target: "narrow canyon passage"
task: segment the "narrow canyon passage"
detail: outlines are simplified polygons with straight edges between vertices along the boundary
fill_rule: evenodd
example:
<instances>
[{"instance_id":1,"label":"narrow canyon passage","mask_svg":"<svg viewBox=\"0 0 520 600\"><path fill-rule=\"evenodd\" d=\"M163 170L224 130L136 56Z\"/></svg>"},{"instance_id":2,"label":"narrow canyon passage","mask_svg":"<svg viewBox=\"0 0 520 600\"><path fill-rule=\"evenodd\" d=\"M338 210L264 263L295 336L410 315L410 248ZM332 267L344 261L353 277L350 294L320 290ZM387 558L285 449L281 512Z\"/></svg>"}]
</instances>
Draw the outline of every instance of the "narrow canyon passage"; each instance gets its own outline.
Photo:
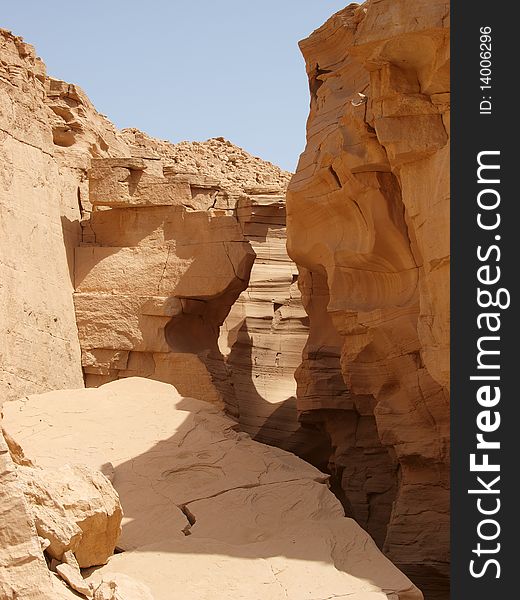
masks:
<instances>
[{"instance_id":1,"label":"narrow canyon passage","mask_svg":"<svg viewBox=\"0 0 520 600\"><path fill-rule=\"evenodd\" d=\"M89 171L88 200L83 203L82 240L76 252L76 283L75 304L86 384L89 388L124 377L143 376L170 383L187 396L202 397L225 409L253 439L288 450L327 471L331 453L329 436L313 423L299 421L294 374L308 335L308 318L300 299L297 269L286 253L285 191L289 175L219 139L183 148L182 159L205 152L219 163L235 154L254 164L237 169L234 182L217 182L206 167L193 174L188 167L171 162L177 148L165 144L157 150L155 141L134 130L127 135L132 158L96 159ZM263 182L257 182L260 165L266 170Z\"/></svg>"},{"instance_id":2,"label":"narrow canyon passage","mask_svg":"<svg viewBox=\"0 0 520 600\"><path fill-rule=\"evenodd\" d=\"M5 428L15 459L20 461L20 447L38 463L42 476L59 486L63 473L60 456L66 455L69 462L81 473L103 469L115 487L124 510L117 552L105 566L89 567L99 561L89 542L96 539L95 551L111 554L114 541L104 530L95 532L95 524L117 521L117 512L98 502L92 489L88 507L96 519L83 523L83 537L69 537L74 515L59 511L60 506L35 511L43 536L47 525L54 524L53 545L48 551L61 557L56 548L58 541L81 557L82 577L71 582L88 596L90 588L116 587L133 594L127 600L171 600L171 589L181 590L184 600L199 600L205 589L216 598L250 598L254 600L284 600L310 594L317 600L345 596L383 600L396 597L408 600L422 600L422 594L378 549L367 533L345 515L340 503L328 489L327 476L289 452L253 441L246 434L235 431L236 423L209 403L180 395L168 384L132 376L94 388L53 392L10 403L5 414ZM19 478L34 478L35 467L18 464L16 471ZM32 496L50 494L57 499L55 487L31 489ZM69 478L68 499L77 490ZM48 438L58 435L50 452ZM77 431L78 416L84 427ZM78 519L83 516L74 505ZM57 597L72 600L73 595Z\"/></svg>"},{"instance_id":3,"label":"narrow canyon passage","mask_svg":"<svg viewBox=\"0 0 520 600\"><path fill-rule=\"evenodd\" d=\"M371 386L391 367L414 376L419 359L413 307L397 312L355 364L355 393L347 382L344 361L354 350L352 335L345 338L339 312L330 310L331 295L327 273L294 265L285 251L286 224L283 186L243 186L239 191L221 187L206 173L185 173L151 152L149 139L144 138L145 149L140 158L97 159L89 172L90 217L83 219L84 240L76 253L76 286L75 301L87 386L96 386L120 378L142 376L170 383L186 396L206 398L236 418L240 428L258 441L289 450L331 475L331 487L348 514L370 533L383 551L399 553L404 534L395 513L402 487L403 465L430 478L428 463L397 459L393 444L384 439L376 413L385 394L394 395L397 389L385 383L376 395ZM400 235L407 253L410 245L399 184L391 177L377 177L379 195L388 208L385 235ZM423 588L443 588L437 567L410 564L413 574ZM398 329L404 353L379 357L392 346ZM215 140L210 151L237 152L224 142ZM358 295L362 280L339 293ZM407 563L398 563L406 571Z\"/></svg>"},{"instance_id":4,"label":"narrow canyon passage","mask_svg":"<svg viewBox=\"0 0 520 600\"><path fill-rule=\"evenodd\" d=\"M334 464L341 473L342 487L353 513L382 545L383 551L418 584L429 600L449 598L449 214L449 4L441 1L428 4L428 15L419 17L401 2L381 2L347 6L299 44L306 62L311 98L307 130L307 144L287 193L288 252L299 268L303 303L310 317L310 333L301 368L297 372L299 410L315 412L332 438Z\"/></svg>"},{"instance_id":5,"label":"narrow canyon passage","mask_svg":"<svg viewBox=\"0 0 520 600\"><path fill-rule=\"evenodd\" d=\"M135 131L128 134L132 158L96 159L89 172L88 202L83 207L83 240L76 252L76 281L75 306L87 386L95 386L125 377L142 376L173 384L185 396L202 397L227 410L253 439L291 451L331 475L331 486L348 514L372 535L381 549L385 548L392 508L397 492L398 464L381 443L374 417L375 402L371 395L353 395L345 383L341 367L342 339L329 315L327 280L297 267L286 254L285 187L267 182L252 187L245 172L240 188L224 187L205 172L187 173L170 163L173 146L154 149L152 140ZM239 151L225 142L215 140L205 144L205 152L231 154ZM190 147L195 156L198 146Z\"/></svg>"},{"instance_id":6,"label":"narrow canyon passage","mask_svg":"<svg viewBox=\"0 0 520 600\"><path fill-rule=\"evenodd\" d=\"M173 144L134 129L117 130L76 85L49 77L33 48L9 32L0 30L1 147L0 208L7 235L0 264L2 304L0 388L6 403L0 449L0 496L12 512L0 549L10 569L0 575L0 594L13 599L30 590L30 600L72 600L76 595L55 569L68 573L89 599L95 590L126 585L134 575L145 600L170 600L171 572L184 600L198 600L216 589L256 600L346 597L385 600L448 600L449 584L449 6L437 0L413 10L402 0L371 1L348 5L300 43L309 81L310 107L305 148L293 175L221 138ZM90 579L94 567L106 581ZM87 507L78 500L83 489L88 496ZM111 581L112 567L124 578Z\"/></svg>"}]
</instances>

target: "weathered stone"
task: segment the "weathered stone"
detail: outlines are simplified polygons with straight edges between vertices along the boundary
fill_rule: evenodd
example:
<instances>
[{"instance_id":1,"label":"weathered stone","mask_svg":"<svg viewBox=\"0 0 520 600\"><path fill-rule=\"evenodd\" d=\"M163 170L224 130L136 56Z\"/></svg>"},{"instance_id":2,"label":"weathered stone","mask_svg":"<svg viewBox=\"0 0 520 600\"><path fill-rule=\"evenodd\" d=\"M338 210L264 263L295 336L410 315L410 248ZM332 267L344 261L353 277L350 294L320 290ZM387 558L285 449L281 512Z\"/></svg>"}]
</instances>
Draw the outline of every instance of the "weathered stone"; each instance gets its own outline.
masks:
<instances>
[{"instance_id":1,"label":"weathered stone","mask_svg":"<svg viewBox=\"0 0 520 600\"><path fill-rule=\"evenodd\" d=\"M447 575L448 506L448 194L449 46L447 39L448 6L442 0L410 6L402 0L370 0L361 7L351 4L302 43L312 91L308 141L288 196L289 249L300 274L285 251L285 191L291 175L222 139L174 144L153 139L135 129L118 132L76 86L50 78L31 47L8 32L0 31L0 158L0 212L5 242L0 244L1 347L0 401L52 389L83 386L80 357L87 387L138 375L174 384L184 396L196 396L225 407L254 438L291 450L322 466L328 457L332 488L348 510L395 562L428 588L429 600L438 597L428 578ZM118 504L108 482L91 467L102 469L120 492L127 514L119 553L100 571L99 600L150 600L149 590L124 576L141 572L158 600L171 597L171 572L183 598L200 599L208 589L250 599L349 596L355 598L415 600L421 594L384 558L328 491L325 475L291 455L253 443L246 434L237 434L235 422L206 404L174 394L171 388L130 379L95 390L51 395L32 413L33 399L8 405L9 421L18 408L27 420L13 433L46 467L33 467L13 438L7 437L14 462L5 454L1 495L10 514L1 530L0 594L10 600L78 597L46 569L42 550L62 560L61 570L77 572L73 549L82 566L106 562L117 538ZM293 374L305 343L296 390Z\"/></svg>"},{"instance_id":2,"label":"weathered stone","mask_svg":"<svg viewBox=\"0 0 520 600\"><path fill-rule=\"evenodd\" d=\"M91 215L85 232L93 238L76 251L76 284L75 305L87 385L97 385L117 378L139 375L174 383L184 390L189 380L190 394L201 395L223 406L225 391L230 388L227 371L217 345L218 330L234 301L247 284L254 255L234 216L214 209L217 195L228 196L217 181L192 174L173 174L162 159L95 159L89 172ZM213 200L209 206L201 206L199 200L204 190L209 191ZM109 210L97 210L101 205Z\"/></svg>"},{"instance_id":3,"label":"weathered stone","mask_svg":"<svg viewBox=\"0 0 520 600\"><path fill-rule=\"evenodd\" d=\"M410 4L400 0L385 0L346 7L301 43L312 95L306 145L287 195L289 254L298 265L303 302L310 319L310 334L299 370L297 404L304 420L322 426L330 435L334 450L330 460L336 489L351 514L372 533L389 557L426 589L428 598L447 598L449 531L449 142L449 4L443 0Z\"/></svg>"},{"instance_id":4,"label":"weathered stone","mask_svg":"<svg viewBox=\"0 0 520 600\"><path fill-rule=\"evenodd\" d=\"M248 194L238 199L237 216L245 236L249 241L256 255L249 279L249 285L236 301L221 329L219 345L226 359L234 391L227 399L227 409L238 419L241 429L249 433L254 439L292 451L316 464L326 465L328 440L324 435L302 427L298 420L296 405L296 385L294 373L301 360L301 356L308 334L307 317L302 305L297 282L297 269L286 253L285 190L248 189Z\"/></svg>"},{"instance_id":5,"label":"weathered stone","mask_svg":"<svg viewBox=\"0 0 520 600\"><path fill-rule=\"evenodd\" d=\"M63 560L63 555L72 551L81 567L88 567L105 563L112 554L119 535L122 515L118 497L110 483L103 474L83 465L76 464L72 466L46 469L23 466L17 467L18 475L39 535L50 542L46 550L49 555L58 560Z\"/></svg>"},{"instance_id":6,"label":"weathered stone","mask_svg":"<svg viewBox=\"0 0 520 600\"><path fill-rule=\"evenodd\" d=\"M93 598L93 593L92 588L83 578L80 572L68 564L64 563L57 565L56 573L74 590L88 598Z\"/></svg>"},{"instance_id":7,"label":"weathered stone","mask_svg":"<svg viewBox=\"0 0 520 600\"><path fill-rule=\"evenodd\" d=\"M255 600L297 598L307 594L318 600L347 594L355 600L396 598L421 600L421 592L382 555L372 540L352 519L345 518L341 505L327 487L327 476L290 453L252 441L247 434L236 432L234 422L209 403L181 396L171 385L138 378L126 378L95 389L52 392L7 405L4 424L11 437L23 447L26 453L46 468L52 468L64 454L72 465L85 463L96 469L110 461L114 467L114 484L125 512L120 547L127 551L114 555L107 564L87 578L95 589L103 582L116 581L116 599L120 583L112 574L135 575L148 587L156 600L170 600L173 588L181 598L197 600L210 589L215 598L241 597ZM98 595L109 597L113 587L104 585Z\"/></svg>"},{"instance_id":8,"label":"weathered stone","mask_svg":"<svg viewBox=\"0 0 520 600\"><path fill-rule=\"evenodd\" d=\"M0 430L0 597L4 600L15 600L19 598L26 600L54 600L53 584L47 567L28 503L19 481L16 467L12 460L6 443Z\"/></svg>"},{"instance_id":9,"label":"weathered stone","mask_svg":"<svg viewBox=\"0 0 520 600\"><path fill-rule=\"evenodd\" d=\"M56 153L49 120L52 113L45 101L45 68L32 47L8 32L0 29L0 160L2 164L0 176L0 282L0 354L0 403L7 399L17 398L24 394L62 387L79 387L83 385L79 357L79 346L72 308L72 286L69 260L79 239L77 190L81 179Z\"/></svg>"},{"instance_id":10,"label":"weathered stone","mask_svg":"<svg viewBox=\"0 0 520 600\"><path fill-rule=\"evenodd\" d=\"M125 134L135 158L93 160L89 174L91 207L87 237L76 253L76 283L75 306L87 386L96 386L121 377L143 376L174 384L180 391L222 404L238 419L242 428L257 439L290 449L324 464L324 437L303 429L298 422L295 400L296 386L293 375L307 336L306 317L299 299L296 270L285 251L285 189L289 175L222 140L174 145L156 141L134 130ZM254 177L264 172L261 182ZM206 160L197 160L201 152ZM197 157L194 165L188 160ZM232 177L229 165L234 164Z\"/></svg>"},{"instance_id":11,"label":"weathered stone","mask_svg":"<svg viewBox=\"0 0 520 600\"><path fill-rule=\"evenodd\" d=\"M286 188L290 178L289 173L270 163L256 158L223 138L215 138L202 142L182 142L175 144L152 138L137 129L126 129L121 132L125 140L132 148L135 155L168 159L168 173L198 175L199 181L197 192L203 192L200 176L220 183L221 187L233 193L241 192L254 193L259 189L271 191Z\"/></svg>"},{"instance_id":12,"label":"weathered stone","mask_svg":"<svg viewBox=\"0 0 520 600\"><path fill-rule=\"evenodd\" d=\"M84 597L72 589L65 580L60 577L57 573L53 572L51 574L52 589L53 597L52 595L53 600L76 600Z\"/></svg>"},{"instance_id":13,"label":"weathered stone","mask_svg":"<svg viewBox=\"0 0 520 600\"><path fill-rule=\"evenodd\" d=\"M306 329L295 282L296 269L285 253L284 198L290 174L221 138L176 144L156 140L135 129L119 132L96 111L80 88L48 77L31 47L5 31L1 42L6 65L5 107L15 107L20 119L4 123L9 136L4 146L6 160L5 217L6 229L4 305L8 307L0 379L9 398L60 387L82 387L79 344L86 385L93 386L121 377L141 375L172 383L184 391L224 405L240 417L242 426L259 439L296 450L308 439L297 421L293 372L305 341ZM239 295L238 302L218 341L219 329ZM70 306L73 285L79 342ZM248 290L254 251L259 254ZM23 197L23 206L11 205ZM231 329L244 329L239 336Z\"/></svg>"},{"instance_id":14,"label":"weathered stone","mask_svg":"<svg viewBox=\"0 0 520 600\"><path fill-rule=\"evenodd\" d=\"M80 572L80 567L78 562L74 554L71 550L70 550L63 552L62 558L62 562L65 563L75 569L76 571Z\"/></svg>"}]
</instances>

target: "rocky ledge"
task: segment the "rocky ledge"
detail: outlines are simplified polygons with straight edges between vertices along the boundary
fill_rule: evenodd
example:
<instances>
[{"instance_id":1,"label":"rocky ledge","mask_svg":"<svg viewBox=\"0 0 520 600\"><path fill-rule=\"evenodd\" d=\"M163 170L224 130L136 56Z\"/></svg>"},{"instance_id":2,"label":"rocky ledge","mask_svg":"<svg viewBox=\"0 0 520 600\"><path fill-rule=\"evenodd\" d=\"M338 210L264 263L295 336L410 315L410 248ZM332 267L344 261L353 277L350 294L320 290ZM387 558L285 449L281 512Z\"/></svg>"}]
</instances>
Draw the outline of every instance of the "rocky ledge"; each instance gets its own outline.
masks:
<instances>
[{"instance_id":1,"label":"rocky ledge","mask_svg":"<svg viewBox=\"0 0 520 600\"><path fill-rule=\"evenodd\" d=\"M25 578L27 585L39 586L32 595L26 588L24 598L93 597L97 600L154 600L218 598L287 600L345 598L352 600L421 600L422 594L379 550L368 534L353 520L345 517L340 503L328 488L328 476L288 452L253 441L247 434L236 431L236 424L212 404L180 395L172 385L140 378L126 378L92 389L55 391L8 403L4 408L4 428L10 451L1 455L10 464L4 494L30 510L18 513L21 522L31 529L33 564ZM56 480L62 470L88 475L102 509L94 520L81 519L79 536L71 535L79 515L97 502L87 503L85 495L57 494ZM107 541L116 554L92 556L84 550L91 528L97 528L96 539ZM11 553L10 578L0 586L5 598L14 598L18 557ZM39 496L24 485L26 469L39 470ZM121 515L110 480L119 498L124 514L118 542L109 533L118 528Z\"/></svg>"}]
</instances>

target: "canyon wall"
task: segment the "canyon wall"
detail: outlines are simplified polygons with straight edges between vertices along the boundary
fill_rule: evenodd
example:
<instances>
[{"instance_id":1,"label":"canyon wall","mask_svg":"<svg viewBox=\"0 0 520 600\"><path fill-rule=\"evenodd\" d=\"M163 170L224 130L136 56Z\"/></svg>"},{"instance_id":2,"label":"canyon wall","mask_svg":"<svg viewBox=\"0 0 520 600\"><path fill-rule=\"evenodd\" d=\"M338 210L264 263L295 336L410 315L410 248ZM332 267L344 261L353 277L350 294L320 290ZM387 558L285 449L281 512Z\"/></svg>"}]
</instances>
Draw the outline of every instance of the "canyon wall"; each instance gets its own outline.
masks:
<instances>
[{"instance_id":1,"label":"canyon wall","mask_svg":"<svg viewBox=\"0 0 520 600\"><path fill-rule=\"evenodd\" d=\"M60 119L54 111L60 102L57 96L62 92L54 87L54 81L46 77L44 64L35 57L34 50L18 38L2 30L0 34L0 157L3 165L0 171L0 306L0 401L17 398L27 393L63 387L81 387L83 383L79 358L80 352L72 303L71 259L79 237L78 189L81 184L81 176L73 157L65 157L56 141L54 121Z\"/></svg>"},{"instance_id":2,"label":"canyon wall","mask_svg":"<svg viewBox=\"0 0 520 600\"><path fill-rule=\"evenodd\" d=\"M310 320L310 334L297 375L300 419L314 422L329 433L333 448L329 466L340 481L339 492L348 511L373 535L389 557L426 590L426 598L446 597L449 538L449 8L445 1L407 3L403 0L370 0L362 5L348 5L300 44L306 63L311 96L306 145L287 193L289 255L299 266L302 298Z\"/></svg>"},{"instance_id":3,"label":"canyon wall","mask_svg":"<svg viewBox=\"0 0 520 600\"><path fill-rule=\"evenodd\" d=\"M250 275L248 288L237 299L221 329L220 346L225 356L234 391L235 406L228 406L228 410L237 418L241 429L259 441L281 447L324 467L329 447L327 436L299 422L296 407L296 385L294 373L301 360L301 355L308 336L308 318L302 306L296 265L288 258L286 246L285 190L274 190L267 188L248 189L248 195L238 199L237 215L246 239L250 242L256 256Z\"/></svg>"},{"instance_id":4,"label":"canyon wall","mask_svg":"<svg viewBox=\"0 0 520 600\"><path fill-rule=\"evenodd\" d=\"M170 143L154 139L135 129L121 131L132 158L94 159L88 171L88 201L82 203L82 236L75 260L75 304L86 386L91 387L128 376L142 376L173 384L182 393L204 398L226 409L254 439L282 447L326 465L327 437L303 426L297 420L295 371L308 335L307 319L298 291L296 266L288 257L285 246L285 193L290 175L275 166L250 155L222 138L199 142Z\"/></svg>"},{"instance_id":5,"label":"canyon wall","mask_svg":"<svg viewBox=\"0 0 520 600\"><path fill-rule=\"evenodd\" d=\"M158 379L227 407L247 431L260 440L303 451L315 433L302 430L296 413L294 372L307 336L306 316L301 305L295 267L285 251L285 192L291 175L220 138L201 142L170 143L152 138L135 129L119 131L95 109L79 87L48 77L33 48L8 32L2 31L2 60L1 97L3 170L0 196L2 234L1 291L3 301L0 376L2 399L14 399L31 392L70 387L92 386L135 374Z\"/></svg>"},{"instance_id":6,"label":"canyon wall","mask_svg":"<svg viewBox=\"0 0 520 600\"><path fill-rule=\"evenodd\" d=\"M47 75L42 61L36 57L34 48L9 32L0 29L0 131L2 167L0 174L0 252L0 291L3 310L0 316L1 330L0 389L3 400L17 398L24 394L51 389L83 386L79 344L72 299L74 283L74 253L81 236L81 204L88 194L87 172L91 158L130 155L126 144L112 124L97 112L81 89Z\"/></svg>"},{"instance_id":7,"label":"canyon wall","mask_svg":"<svg viewBox=\"0 0 520 600\"><path fill-rule=\"evenodd\" d=\"M298 429L293 372L300 359L307 332L301 321L306 319L295 282L297 269L285 252L285 191L290 175L222 139L176 144L154 140L138 130L122 131L132 158L92 160L88 175L88 203L83 203L82 237L75 259L76 282L74 298L87 387L130 376L144 376L173 384L183 393L202 397L226 408L252 434L262 437L261 430L271 413L286 400L292 398L274 438L265 433L262 441L276 441L290 437ZM262 328L268 322L268 332L253 331L251 321L255 317ZM289 330L295 342L282 353L282 340L287 342Z\"/></svg>"},{"instance_id":8,"label":"canyon wall","mask_svg":"<svg viewBox=\"0 0 520 600\"><path fill-rule=\"evenodd\" d=\"M219 328L237 297L246 286L255 254L242 235L236 220L227 208L227 197L214 179L182 173L155 157L134 159L102 159L94 161L89 172L91 215L84 223L82 243L76 252L76 291L74 298L87 387L94 386L118 378L139 375L172 383L185 394L204 397L222 406L227 395L225 366L217 345Z\"/></svg>"},{"instance_id":9,"label":"canyon wall","mask_svg":"<svg viewBox=\"0 0 520 600\"><path fill-rule=\"evenodd\" d=\"M48 77L30 45L0 29L0 154L4 165L0 172L0 299L4 308L0 320L0 403L45 390L122 385L121 407L133 393L116 379L140 376L176 385L181 395L200 397L214 405L203 412L225 408L244 433L231 435L232 421L219 415L209 437L197 430L206 442L241 446L253 439L287 449L332 472L331 486L348 514L372 535L378 546L426 592L427 600L446 598L449 532L449 315L448 292L449 250L449 80L448 5L440 1L370 0L361 6L348 5L302 43L312 96L306 146L286 196L289 174L222 139L174 144L151 138L136 129L118 131L97 111L79 87ZM48 572L28 498L22 494L16 453L0 439L2 499L12 509L11 526L2 529L1 591L8 598L24 592L28 598L72 597ZM310 561L330 564L320 580L336 595L346 588L341 566L349 562L345 539L367 540L351 522L346 526L339 505L327 495L324 520L331 523L312 538L319 545L330 539ZM235 545L233 558L251 558L250 543L262 540L270 525L239 541L229 529L214 527L225 507L197 496L195 504L202 502L199 531L211 530L220 545ZM272 519L256 506L265 500L254 496L232 498L230 520L239 513L243 529L258 518ZM280 516L294 509L288 498L299 491L281 487L266 511ZM178 467L188 478L212 481L215 468L204 461ZM302 519L322 497L327 477L314 472ZM421 597L415 587L392 570L393 589L402 600ZM244 471L240 458L226 472L231 490ZM290 522L277 549L283 552L298 527ZM282 598L289 588L274 576L268 581ZM381 589L354 585L357 592L386 597ZM276 453L273 470L283 472L288 459ZM22 427L30 438L38 423L35 415ZM166 550L168 570L172 554L185 552L176 542ZM145 406L156 384L134 397ZM194 525L180 502L180 523ZM372 547L369 554L385 569L386 561ZM356 545L355 562L371 562ZM136 566L125 556L117 560L131 572ZM251 452L263 470L261 445ZM98 399L94 390L85 390L77 398ZM297 570L289 587L298 596ZM193 553L206 553L195 539ZM302 535L295 557L306 548Z\"/></svg>"}]
</instances>

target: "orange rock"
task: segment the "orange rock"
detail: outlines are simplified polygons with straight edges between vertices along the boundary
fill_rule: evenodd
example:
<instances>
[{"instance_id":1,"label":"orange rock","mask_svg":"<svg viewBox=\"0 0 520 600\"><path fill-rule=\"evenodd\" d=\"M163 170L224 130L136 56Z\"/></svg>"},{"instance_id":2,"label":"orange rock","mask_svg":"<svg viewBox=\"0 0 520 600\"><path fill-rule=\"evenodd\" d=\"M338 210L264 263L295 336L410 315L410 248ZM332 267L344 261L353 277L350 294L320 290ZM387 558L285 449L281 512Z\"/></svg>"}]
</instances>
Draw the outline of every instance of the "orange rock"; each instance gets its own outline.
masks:
<instances>
[{"instance_id":1,"label":"orange rock","mask_svg":"<svg viewBox=\"0 0 520 600\"><path fill-rule=\"evenodd\" d=\"M50 542L46 549L49 556L59 560L68 552L73 552L81 568L105 564L113 552L121 530L122 511L117 494L106 477L101 473L84 465L76 465L44 469L20 465L17 470L19 479L30 508L39 535Z\"/></svg>"},{"instance_id":2,"label":"orange rock","mask_svg":"<svg viewBox=\"0 0 520 600\"><path fill-rule=\"evenodd\" d=\"M311 103L306 145L287 195L289 256L298 264L303 301L310 318L310 334L298 374L298 406L304 419L321 424L330 433L334 450L330 463L348 510L372 533L389 557L429 591L445 587L448 573L449 525L449 129L449 7L447 1L408 3L403 0L385 0L346 7L301 43L309 77Z\"/></svg>"}]
</instances>

